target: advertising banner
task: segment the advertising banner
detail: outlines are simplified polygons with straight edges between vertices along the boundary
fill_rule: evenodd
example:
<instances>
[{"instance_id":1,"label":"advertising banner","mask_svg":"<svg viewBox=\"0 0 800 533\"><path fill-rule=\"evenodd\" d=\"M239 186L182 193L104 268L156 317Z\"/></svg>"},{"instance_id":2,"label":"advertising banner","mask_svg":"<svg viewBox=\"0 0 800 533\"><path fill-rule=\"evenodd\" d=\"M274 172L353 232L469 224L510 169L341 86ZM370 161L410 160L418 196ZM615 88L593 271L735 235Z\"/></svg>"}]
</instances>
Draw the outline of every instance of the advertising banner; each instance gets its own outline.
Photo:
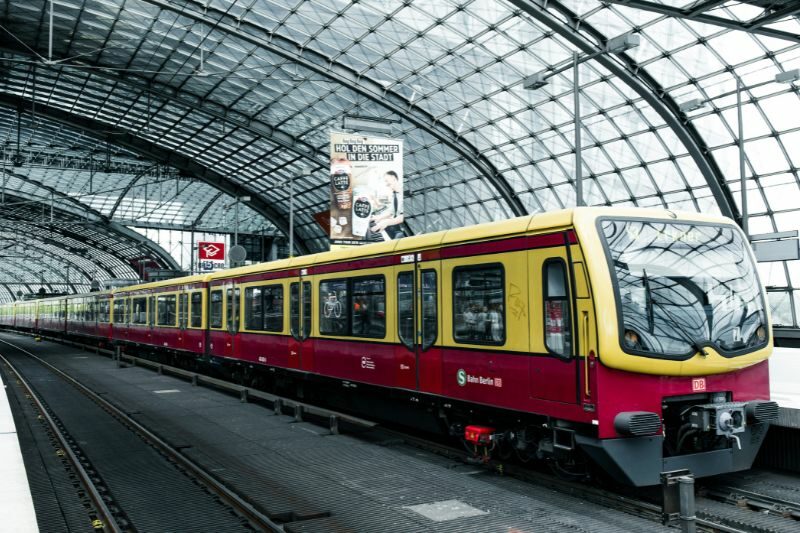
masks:
<instances>
[{"instance_id":1,"label":"advertising banner","mask_svg":"<svg viewBox=\"0 0 800 533\"><path fill-rule=\"evenodd\" d=\"M368 137L332 131L330 144L331 156L331 186L330 237L332 245L356 245L395 239L404 236L403 225L403 181L402 140Z\"/></svg>"}]
</instances>

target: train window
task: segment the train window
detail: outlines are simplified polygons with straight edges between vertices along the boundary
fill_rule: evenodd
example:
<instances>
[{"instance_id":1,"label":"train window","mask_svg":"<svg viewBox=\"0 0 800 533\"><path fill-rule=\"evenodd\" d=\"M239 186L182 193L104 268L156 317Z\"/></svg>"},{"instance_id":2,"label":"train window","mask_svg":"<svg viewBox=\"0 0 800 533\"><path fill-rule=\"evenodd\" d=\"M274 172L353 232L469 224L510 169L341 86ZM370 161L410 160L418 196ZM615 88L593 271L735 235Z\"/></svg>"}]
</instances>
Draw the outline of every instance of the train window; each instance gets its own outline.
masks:
<instances>
[{"instance_id":1,"label":"train window","mask_svg":"<svg viewBox=\"0 0 800 533\"><path fill-rule=\"evenodd\" d=\"M312 291L311 282L305 281L303 283L302 303L303 307L303 318L302 323L303 325L302 338L306 339L311 335L312 303Z\"/></svg>"},{"instance_id":2,"label":"train window","mask_svg":"<svg viewBox=\"0 0 800 533\"><path fill-rule=\"evenodd\" d=\"M149 299L148 314L148 322L151 327L155 325L157 309L156 306L156 297L152 295Z\"/></svg>"},{"instance_id":3,"label":"train window","mask_svg":"<svg viewBox=\"0 0 800 533\"><path fill-rule=\"evenodd\" d=\"M332 335L347 335L350 329L348 322L350 315L346 310L348 303L348 279L337 279L324 281L320 283L320 333Z\"/></svg>"},{"instance_id":4,"label":"train window","mask_svg":"<svg viewBox=\"0 0 800 533\"><path fill-rule=\"evenodd\" d=\"M290 330L292 335L298 339L302 337L300 330L300 308L299 287L299 283L290 283Z\"/></svg>"},{"instance_id":5,"label":"train window","mask_svg":"<svg viewBox=\"0 0 800 533\"><path fill-rule=\"evenodd\" d=\"M261 287L249 287L245 289L245 329L252 330L258 331L263 329L263 292Z\"/></svg>"},{"instance_id":6,"label":"train window","mask_svg":"<svg viewBox=\"0 0 800 533\"><path fill-rule=\"evenodd\" d=\"M110 323L110 300L106 299L98 301L98 321L101 323Z\"/></svg>"},{"instance_id":7,"label":"train window","mask_svg":"<svg viewBox=\"0 0 800 533\"><path fill-rule=\"evenodd\" d=\"M545 347L552 353L562 356L571 356L571 338L570 315L566 265L562 259L549 259L544 263L543 272L544 318Z\"/></svg>"},{"instance_id":8,"label":"train window","mask_svg":"<svg viewBox=\"0 0 800 533\"><path fill-rule=\"evenodd\" d=\"M426 350L432 346L436 340L438 333L438 299L437 278L436 271L432 270L426 270L421 273L422 283L422 350Z\"/></svg>"},{"instance_id":9,"label":"train window","mask_svg":"<svg viewBox=\"0 0 800 533\"><path fill-rule=\"evenodd\" d=\"M176 305L176 295L171 295L157 296L157 325L175 327L176 325L177 312Z\"/></svg>"},{"instance_id":10,"label":"train window","mask_svg":"<svg viewBox=\"0 0 800 533\"><path fill-rule=\"evenodd\" d=\"M228 288L226 292L227 304L227 325L229 333L233 334L238 331L238 322L240 298L240 288Z\"/></svg>"},{"instance_id":11,"label":"train window","mask_svg":"<svg viewBox=\"0 0 800 533\"><path fill-rule=\"evenodd\" d=\"M283 287L279 285L264 287L263 293L264 303L263 302L264 314L264 330L268 331L279 332L283 330Z\"/></svg>"},{"instance_id":12,"label":"train window","mask_svg":"<svg viewBox=\"0 0 800 533\"><path fill-rule=\"evenodd\" d=\"M184 293L179 294L178 317L178 327L182 329L186 328L188 321L188 294Z\"/></svg>"},{"instance_id":13,"label":"train window","mask_svg":"<svg viewBox=\"0 0 800 533\"><path fill-rule=\"evenodd\" d=\"M373 277L352 279L352 303L350 307L352 314L350 320L353 336L376 338L384 338L386 329L385 320L386 308L385 279L382 275Z\"/></svg>"},{"instance_id":14,"label":"train window","mask_svg":"<svg viewBox=\"0 0 800 533\"><path fill-rule=\"evenodd\" d=\"M505 341L504 284L504 272L501 264L455 267L453 274L453 334L455 341L460 343L502 345Z\"/></svg>"},{"instance_id":15,"label":"train window","mask_svg":"<svg viewBox=\"0 0 800 533\"><path fill-rule=\"evenodd\" d=\"M124 298L115 298L113 301L113 322L116 324L123 324L125 321L125 304L126 302Z\"/></svg>"},{"instance_id":16,"label":"train window","mask_svg":"<svg viewBox=\"0 0 800 533\"><path fill-rule=\"evenodd\" d=\"M140 298L133 298L132 301L131 324L147 324L147 299L143 297Z\"/></svg>"},{"instance_id":17,"label":"train window","mask_svg":"<svg viewBox=\"0 0 800 533\"><path fill-rule=\"evenodd\" d=\"M245 322L247 330L279 332L283 330L283 287L279 285L250 287L245 290Z\"/></svg>"},{"instance_id":18,"label":"train window","mask_svg":"<svg viewBox=\"0 0 800 533\"><path fill-rule=\"evenodd\" d=\"M202 304L203 296L202 292L199 291L191 293L190 323L190 327L195 328L202 328Z\"/></svg>"},{"instance_id":19,"label":"train window","mask_svg":"<svg viewBox=\"0 0 800 533\"><path fill-rule=\"evenodd\" d=\"M414 295L413 272L403 272L398 274L397 286L398 294L398 335L402 343L409 349L413 349L415 343L414 334L415 329L414 312Z\"/></svg>"},{"instance_id":20,"label":"train window","mask_svg":"<svg viewBox=\"0 0 800 533\"><path fill-rule=\"evenodd\" d=\"M222 290L212 290L210 294L209 327L219 329L223 327L223 295Z\"/></svg>"}]
</instances>

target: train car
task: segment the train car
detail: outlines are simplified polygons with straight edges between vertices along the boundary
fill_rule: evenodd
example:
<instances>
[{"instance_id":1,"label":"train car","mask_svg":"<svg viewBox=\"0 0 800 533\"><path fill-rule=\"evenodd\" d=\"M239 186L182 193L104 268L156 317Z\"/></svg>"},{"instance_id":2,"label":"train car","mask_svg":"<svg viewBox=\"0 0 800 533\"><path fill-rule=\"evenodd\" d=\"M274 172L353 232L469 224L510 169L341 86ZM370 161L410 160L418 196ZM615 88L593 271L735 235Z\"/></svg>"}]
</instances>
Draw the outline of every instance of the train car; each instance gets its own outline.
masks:
<instances>
[{"instance_id":1,"label":"train car","mask_svg":"<svg viewBox=\"0 0 800 533\"><path fill-rule=\"evenodd\" d=\"M66 333L66 320L67 298L63 296L42 299L38 301L39 311L39 319L37 331L44 333L49 333L62 334Z\"/></svg>"},{"instance_id":2,"label":"train car","mask_svg":"<svg viewBox=\"0 0 800 533\"><path fill-rule=\"evenodd\" d=\"M207 283L205 274L183 278L116 289L113 293L112 305L113 309L113 338L114 342L153 346L172 351L205 354L206 346L206 325Z\"/></svg>"},{"instance_id":3,"label":"train car","mask_svg":"<svg viewBox=\"0 0 800 533\"><path fill-rule=\"evenodd\" d=\"M769 400L767 361L772 346L765 298L745 236L729 219L637 209L583 208L522 218L218 273L210 277L209 349L212 356L246 361L336 381L350 386L375 387L432 409L474 446L549 458L562 471L579 472L585 455L619 478L637 486L658 484L660 472L689 468L697 477L749 468L778 406Z\"/></svg>"},{"instance_id":4,"label":"train car","mask_svg":"<svg viewBox=\"0 0 800 533\"><path fill-rule=\"evenodd\" d=\"M111 291L104 291L85 294L74 295L66 297L66 334L74 337L89 338L104 341L110 341L112 337L111 324Z\"/></svg>"},{"instance_id":5,"label":"train car","mask_svg":"<svg viewBox=\"0 0 800 533\"><path fill-rule=\"evenodd\" d=\"M14 302L7 302L5 303L0 303L0 327L11 328L14 326Z\"/></svg>"},{"instance_id":6,"label":"train car","mask_svg":"<svg viewBox=\"0 0 800 533\"><path fill-rule=\"evenodd\" d=\"M661 472L688 469L698 477L750 468L778 406L769 400L768 360L772 347L766 300L746 238L730 219L666 211L610 208L577 208L223 271L211 275L136 286L114 291L114 340L212 359L221 365L244 366L256 381L301 397L314 396L386 418L418 421L430 416L485 457L491 452L545 459L560 472L582 476L587 463L597 464L618 479L639 486L659 484Z\"/></svg>"},{"instance_id":7,"label":"train car","mask_svg":"<svg viewBox=\"0 0 800 533\"><path fill-rule=\"evenodd\" d=\"M14 311L14 328L25 331L35 331L38 325L38 304L37 300L22 300L13 303Z\"/></svg>"}]
</instances>

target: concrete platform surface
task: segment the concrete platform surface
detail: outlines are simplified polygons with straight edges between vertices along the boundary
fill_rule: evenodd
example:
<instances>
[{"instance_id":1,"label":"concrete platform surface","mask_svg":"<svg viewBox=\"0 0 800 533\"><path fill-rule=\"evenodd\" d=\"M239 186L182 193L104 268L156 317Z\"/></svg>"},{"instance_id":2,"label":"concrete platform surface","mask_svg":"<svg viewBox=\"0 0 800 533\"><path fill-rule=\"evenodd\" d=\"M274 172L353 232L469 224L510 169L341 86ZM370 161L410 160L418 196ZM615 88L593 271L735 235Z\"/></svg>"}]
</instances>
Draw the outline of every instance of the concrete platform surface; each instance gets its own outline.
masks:
<instances>
[{"instance_id":1,"label":"concrete platform surface","mask_svg":"<svg viewBox=\"0 0 800 533\"><path fill-rule=\"evenodd\" d=\"M39 531L31 493L15 426L6 391L6 385L0 375L0 382L2 389L0 396L0 533L33 533Z\"/></svg>"},{"instance_id":2,"label":"concrete platform surface","mask_svg":"<svg viewBox=\"0 0 800 533\"><path fill-rule=\"evenodd\" d=\"M395 441L377 443L350 434L329 435L326 428L276 415L265 407L241 402L237 398L137 367L119 368L110 359L52 343L35 343L16 335L13 341L60 367L117 404L174 445L272 515L282 517L286 533L377 532L527 533L572 531L617 532L669 531L659 524L583 501L577 498L455 462Z\"/></svg>"}]
</instances>

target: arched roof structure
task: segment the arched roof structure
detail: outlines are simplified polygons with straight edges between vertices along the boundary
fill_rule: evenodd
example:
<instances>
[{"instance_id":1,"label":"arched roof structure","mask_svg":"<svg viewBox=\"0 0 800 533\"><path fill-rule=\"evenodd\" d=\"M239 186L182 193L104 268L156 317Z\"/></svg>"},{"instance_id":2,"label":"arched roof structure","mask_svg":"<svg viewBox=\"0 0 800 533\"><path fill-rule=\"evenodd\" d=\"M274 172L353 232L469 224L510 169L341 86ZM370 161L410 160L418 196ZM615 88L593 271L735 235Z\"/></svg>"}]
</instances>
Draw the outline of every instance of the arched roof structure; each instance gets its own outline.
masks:
<instances>
[{"instance_id":1,"label":"arched roof structure","mask_svg":"<svg viewBox=\"0 0 800 533\"><path fill-rule=\"evenodd\" d=\"M51 21L48 0L6 0L0 9L0 115L10 161L20 123L36 153L77 161L73 170L25 169L30 179L47 184L119 223L224 226L225 207L236 197L251 196L246 218L252 229L288 230L288 180L295 180L297 205L296 242L301 252L325 249L327 241L312 215L327 209L328 132L341 129L343 115L355 115L387 121L406 142L406 221L411 231L422 232L575 205L574 121L570 69L556 75L540 91L524 90L522 80L538 71L556 71L570 62L574 50L594 56L580 66L584 185L587 204L658 206L679 210L714 212L741 219L736 83L743 84L744 151L751 234L798 229L800 110L799 84L775 83L775 76L800 67L800 24L795 3L760 0L628 0L589 2L580 0L348 1L287 0L58 0ZM798 325L800 269L796 261L762 264L777 323ZM640 34L640 46L620 54L603 53L610 38L629 32ZM131 164L108 178L86 169L86 157ZM709 101L703 109L685 112L680 104L695 98Z\"/></svg>"}]
</instances>

